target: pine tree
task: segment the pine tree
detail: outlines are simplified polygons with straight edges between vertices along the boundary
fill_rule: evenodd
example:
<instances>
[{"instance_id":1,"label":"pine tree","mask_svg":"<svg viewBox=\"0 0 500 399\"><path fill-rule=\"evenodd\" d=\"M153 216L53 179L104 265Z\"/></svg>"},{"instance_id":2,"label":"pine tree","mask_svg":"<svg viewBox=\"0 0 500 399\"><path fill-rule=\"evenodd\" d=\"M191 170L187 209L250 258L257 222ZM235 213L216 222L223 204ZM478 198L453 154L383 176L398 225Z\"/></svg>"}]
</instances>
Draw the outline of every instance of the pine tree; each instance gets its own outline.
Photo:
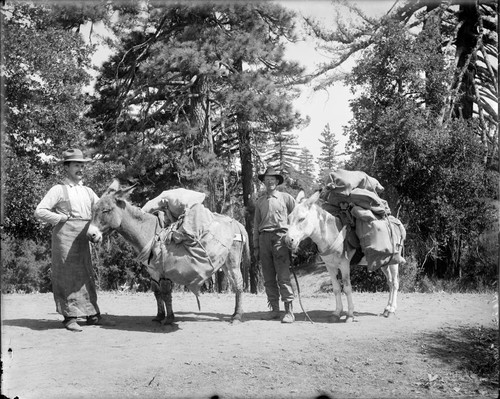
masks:
<instances>
[{"instance_id":1,"label":"pine tree","mask_svg":"<svg viewBox=\"0 0 500 399\"><path fill-rule=\"evenodd\" d=\"M425 75L425 82L420 82L420 86L414 85L415 90L414 98L418 97L418 107L424 107L444 126L458 118L478 121L478 128L471 131L479 137L485 149L483 161L490 170L498 170L499 157L498 142L498 33L498 2L489 0L445 1L418 0L395 3L384 17L377 19L368 17L355 5L339 0L334 0L338 7L346 6L357 18L355 23L345 18L343 13L339 12L335 23L337 27L333 32L311 19L306 19L316 36L323 41L322 47L331 54L331 61L322 65L315 74L318 78L314 87L323 88L346 77L338 69L356 54L373 53L373 47L388 30L388 25L398 26L400 39L405 40L406 47L400 47L413 61L410 69L419 72L409 81L394 81L394 75L376 89L383 93L395 86L402 92L403 88L418 82L418 73ZM388 70L398 65L385 63ZM411 48L421 53L407 51Z\"/></svg>"},{"instance_id":2,"label":"pine tree","mask_svg":"<svg viewBox=\"0 0 500 399\"><path fill-rule=\"evenodd\" d=\"M255 144L267 142L276 131L291 131L300 120L292 108L293 84L301 82L303 69L297 63L284 60L285 41L295 40L293 13L271 2L231 3L205 2L180 4L150 2L141 11L134 5L120 9L121 20L112 27L117 38L114 47L116 53L104 66L96 88L100 96L94 100L91 115L103 124L103 133L92 138L105 159L118 159L144 182L144 195L154 195L174 185L188 186L211 193L212 210L219 210L228 196L225 190L230 171L237 165L241 166L240 183L232 194L243 198L245 224L248 232L252 234L253 218ZM251 274L251 291L256 292L256 268Z\"/></svg>"},{"instance_id":3,"label":"pine tree","mask_svg":"<svg viewBox=\"0 0 500 399\"><path fill-rule=\"evenodd\" d=\"M271 165L281 170L284 175L288 175L288 170L297 165L300 161L299 150L297 141L297 137L289 132L281 132L274 135L270 141L271 148L263 154L262 158L264 159L265 165Z\"/></svg>"},{"instance_id":4,"label":"pine tree","mask_svg":"<svg viewBox=\"0 0 500 399\"><path fill-rule=\"evenodd\" d=\"M336 152L336 147L338 144L338 140L335 139L335 134L331 131L330 126L327 122L321 134L322 139L318 140L322 144L321 148L321 152L317 162L319 168L319 172L318 176L320 181L321 181L332 171L338 168L339 162Z\"/></svg>"},{"instance_id":5,"label":"pine tree","mask_svg":"<svg viewBox=\"0 0 500 399\"><path fill-rule=\"evenodd\" d=\"M90 66L91 47L86 45L80 35L69 21L70 13L65 18L51 10L50 6L21 2L14 2L1 11L4 37L2 73L5 85L4 109L8 109L8 127L5 131L3 146L3 168L2 183L5 188L2 193L5 201L5 218L3 222L3 232L12 235L18 239L38 239L48 232L43 230L33 217L34 205L57 180L55 173L57 169L56 160L64 149L71 147L85 148L85 136L95 130L94 122L84 116L87 106L83 88L91 81L87 71Z\"/></svg>"},{"instance_id":6,"label":"pine tree","mask_svg":"<svg viewBox=\"0 0 500 399\"><path fill-rule=\"evenodd\" d=\"M314 165L314 158L311 152L307 147L302 147L299 159L297 166L298 171L307 176L313 179L315 174Z\"/></svg>"}]
</instances>

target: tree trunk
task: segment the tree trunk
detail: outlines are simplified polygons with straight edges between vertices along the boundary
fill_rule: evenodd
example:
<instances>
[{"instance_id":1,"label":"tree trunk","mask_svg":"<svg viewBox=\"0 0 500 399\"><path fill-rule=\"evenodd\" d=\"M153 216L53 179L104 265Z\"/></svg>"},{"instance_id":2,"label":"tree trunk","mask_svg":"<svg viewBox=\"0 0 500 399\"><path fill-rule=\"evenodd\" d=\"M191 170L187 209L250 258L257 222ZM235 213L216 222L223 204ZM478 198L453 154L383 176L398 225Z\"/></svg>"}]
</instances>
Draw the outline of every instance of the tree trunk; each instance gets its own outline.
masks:
<instances>
[{"instance_id":1,"label":"tree trunk","mask_svg":"<svg viewBox=\"0 0 500 399\"><path fill-rule=\"evenodd\" d=\"M458 14L459 22L464 22L458 31L456 41L457 71L458 77L455 85L459 90L459 99L455 104L453 110L453 118L473 119L473 107L475 99L475 80L477 56L476 49L479 34L478 30L480 17L476 2L465 3L460 5L460 10ZM460 79L460 74L463 70L463 75Z\"/></svg>"},{"instance_id":2,"label":"tree trunk","mask_svg":"<svg viewBox=\"0 0 500 399\"><path fill-rule=\"evenodd\" d=\"M249 237L249 243L251 255L251 262L249 274L250 280L250 293L258 293L258 288L260 276L260 270L258 262L255 260L253 248L253 226L254 210L255 206L253 198L253 166L251 146L251 133L249 125L246 120L239 120L238 127L239 149L242 168L242 175L241 175L243 194L243 202L245 210L245 227Z\"/></svg>"},{"instance_id":3,"label":"tree trunk","mask_svg":"<svg viewBox=\"0 0 500 399\"><path fill-rule=\"evenodd\" d=\"M425 103L426 108L436 115L440 115L443 111L445 106L444 95L441 91L436 90L436 83L442 79L441 72L444 65L437 63L426 70L426 80ZM442 13L438 2L427 5L427 12L428 18L424 20L423 27L423 33L426 33L426 37L430 45L435 47L434 48L442 55L441 38Z\"/></svg>"},{"instance_id":4,"label":"tree trunk","mask_svg":"<svg viewBox=\"0 0 500 399\"><path fill-rule=\"evenodd\" d=\"M191 126L197 128L199 131L200 137L197 141L201 143L203 148L207 150L210 154L214 152L213 144L213 140L210 121L210 111L208 94L209 90L209 83L208 79L205 75L201 74L197 76L197 77L191 88L190 120Z\"/></svg>"},{"instance_id":5,"label":"tree trunk","mask_svg":"<svg viewBox=\"0 0 500 399\"><path fill-rule=\"evenodd\" d=\"M209 89L209 78L205 75L199 74L191 87L190 120L191 126L199 131L199 136L195 141L202 151L206 151L210 154L214 154L214 149L213 136L211 124ZM211 175L207 174L206 178L207 198L205 202L209 210L217 212L217 184L212 179ZM207 166L200 162L201 167ZM199 157L198 161L202 161Z\"/></svg>"}]
</instances>

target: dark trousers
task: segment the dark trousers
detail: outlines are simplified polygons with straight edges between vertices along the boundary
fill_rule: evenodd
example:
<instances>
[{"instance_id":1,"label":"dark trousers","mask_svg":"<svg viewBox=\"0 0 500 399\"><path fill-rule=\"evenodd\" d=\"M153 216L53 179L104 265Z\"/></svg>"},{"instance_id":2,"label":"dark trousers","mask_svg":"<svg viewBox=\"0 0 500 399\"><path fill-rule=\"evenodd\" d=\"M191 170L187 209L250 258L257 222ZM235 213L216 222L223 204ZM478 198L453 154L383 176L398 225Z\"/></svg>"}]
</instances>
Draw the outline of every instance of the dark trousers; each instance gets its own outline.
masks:
<instances>
[{"instance_id":1,"label":"dark trousers","mask_svg":"<svg viewBox=\"0 0 500 399\"><path fill-rule=\"evenodd\" d=\"M293 290L291 285L290 262L290 253L288 248L285 244L283 238L286 233L282 232L261 232L259 235L259 252L261 261L264 280L264 284L267 297L270 303L278 303L280 298L284 302L291 302L294 298Z\"/></svg>"}]
</instances>

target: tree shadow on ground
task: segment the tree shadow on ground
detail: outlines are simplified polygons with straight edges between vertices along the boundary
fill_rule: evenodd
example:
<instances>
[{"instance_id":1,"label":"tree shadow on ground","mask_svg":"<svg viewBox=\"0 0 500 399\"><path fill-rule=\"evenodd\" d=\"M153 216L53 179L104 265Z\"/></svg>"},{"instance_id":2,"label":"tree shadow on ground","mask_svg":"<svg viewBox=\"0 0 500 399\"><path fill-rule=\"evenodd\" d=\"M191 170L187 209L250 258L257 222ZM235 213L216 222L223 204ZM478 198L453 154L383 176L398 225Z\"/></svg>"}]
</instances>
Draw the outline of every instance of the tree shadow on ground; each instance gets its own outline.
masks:
<instances>
[{"instance_id":1,"label":"tree shadow on ground","mask_svg":"<svg viewBox=\"0 0 500 399\"><path fill-rule=\"evenodd\" d=\"M425 349L428 354L437 358L471 374L477 376L482 384L498 387L499 365L499 360L498 345L499 333L498 328L478 326L461 326L456 328L448 327L429 333L424 334L425 345Z\"/></svg>"}]
</instances>

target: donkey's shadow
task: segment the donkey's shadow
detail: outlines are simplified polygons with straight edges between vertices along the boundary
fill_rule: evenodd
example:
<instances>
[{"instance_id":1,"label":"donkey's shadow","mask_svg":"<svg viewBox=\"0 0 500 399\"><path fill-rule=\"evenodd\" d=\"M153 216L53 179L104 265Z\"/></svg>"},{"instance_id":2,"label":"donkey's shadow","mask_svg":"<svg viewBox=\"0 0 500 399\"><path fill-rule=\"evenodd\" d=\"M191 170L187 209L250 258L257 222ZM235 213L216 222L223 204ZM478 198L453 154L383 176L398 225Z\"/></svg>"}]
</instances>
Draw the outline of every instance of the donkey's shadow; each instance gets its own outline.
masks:
<instances>
[{"instance_id":1,"label":"donkey's shadow","mask_svg":"<svg viewBox=\"0 0 500 399\"><path fill-rule=\"evenodd\" d=\"M219 313L199 312L175 312L175 322L171 324L164 324L161 322L153 321L153 315L144 316L112 315L105 315L104 317L107 323L103 325L97 325L87 326L85 319L78 319L78 322L84 330L87 328L98 328L127 331L144 332L171 333L180 329L178 323L185 322L196 322L200 323L213 322L229 322L231 316ZM16 319L3 320L3 326L20 327L38 331L54 330L64 328L61 321L50 319L35 319L22 318Z\"/></svg>"},{"instance_id":2,"label":"donkey's shadow","mask_svg":"<svg viewBox=\"0 0 500 399\"><path fill-rule=\"evenodd\" d=\"M230 315L221 313L201 312L175 312L175 322L171 324L164 324L161 322L153 321L153 315L142 316L132 315L105 315L105 319L113 325L106 325L87 326L84 318L77 320L84 330L87 328L99 328L115 330L141 332L170 333L180 330L179 323L187 322L194 323L202 323L213 322L230 323L231 319ZM47 319L37 319L21 318L19 319L10 319L2 321L3 327L21 327L36 331L56 330L64 328L61 320ZM329 323L333 322L331 311L323 310L313 310L304 312L294 312L297 322ZM258 312L249 312L243 314L242 322L263 321L267 313L265 310ZM382 315L366 312L354 312L354 317L355 321L367 317L379 317ZM345 314L343 314L339 322L345 321Z\"/></svg>"}]
</instances>

